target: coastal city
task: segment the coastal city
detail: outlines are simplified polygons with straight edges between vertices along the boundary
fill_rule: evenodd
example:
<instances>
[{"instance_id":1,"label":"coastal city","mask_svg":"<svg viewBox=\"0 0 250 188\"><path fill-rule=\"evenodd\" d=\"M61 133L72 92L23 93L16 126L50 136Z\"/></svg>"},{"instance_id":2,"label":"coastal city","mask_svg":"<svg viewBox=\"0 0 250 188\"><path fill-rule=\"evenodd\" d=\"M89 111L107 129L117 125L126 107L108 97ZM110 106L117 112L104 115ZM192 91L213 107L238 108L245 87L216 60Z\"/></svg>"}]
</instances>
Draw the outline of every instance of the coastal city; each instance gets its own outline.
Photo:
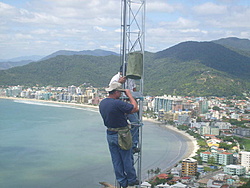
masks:
<instances>
[{"instance_id":1,"label":"coastal city","mask_svg":"<svg viewBox=\"0 0 250 188\"><path fill-rule=\"evenodd\" d=\"M250 0L205 0L201 1L135 0L94 0L90 1L78 0L51 1L47 0L0 0L0 13L1 17L0 38L1 43L0 60L0 188L162 188L250 188L250 25Z\"/></svg>"},{"instance_id":2,"label":"coastal city","mask_svg":"<svg viewBox=\"0 0 250 188\"><path fill-rule=\"evenodd\" d=\"M216 188L239 187L249 186L250 170L250 102L249 94L245 94L241 97L234 96L232 97L194 97L166 95L160 96L143 96L143 117L155 120L163 126L167 126L176 129L194 139L197 146L193 154L187 158L184 159L170 169L165 169L162 167L148 170L148 179L140 186L145 187L212 187ZM105 88L95 88L85 83L80 86L56 87L48 86L44 87L38 86L29 87L23 86L8 86L0 88L0 97L9 98L19 98L23 99L61 102L73 104L81 104L97 106L107 95Z\"/></svg>"}]
</instances>

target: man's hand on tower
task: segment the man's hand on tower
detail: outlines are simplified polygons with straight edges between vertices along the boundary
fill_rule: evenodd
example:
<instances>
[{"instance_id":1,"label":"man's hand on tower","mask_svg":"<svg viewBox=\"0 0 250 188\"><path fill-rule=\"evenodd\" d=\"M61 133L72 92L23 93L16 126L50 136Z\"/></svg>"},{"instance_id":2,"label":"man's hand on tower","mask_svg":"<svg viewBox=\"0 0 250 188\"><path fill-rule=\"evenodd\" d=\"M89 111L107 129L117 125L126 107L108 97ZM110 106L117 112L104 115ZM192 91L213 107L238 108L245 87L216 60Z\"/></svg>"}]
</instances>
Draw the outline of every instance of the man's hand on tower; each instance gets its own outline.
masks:
<instances>
[{"instance_id":1,"label":"man's hand on tower","mask_svg":"<svg viewBox=\"0 0 250 188\"><path fill-rule=\"evenodd\" d=\"M126 79L126 77L124 76L122 77L120 77L118 81L118 82L122 84L125 83Z\"/></svg>"}]
</instances>

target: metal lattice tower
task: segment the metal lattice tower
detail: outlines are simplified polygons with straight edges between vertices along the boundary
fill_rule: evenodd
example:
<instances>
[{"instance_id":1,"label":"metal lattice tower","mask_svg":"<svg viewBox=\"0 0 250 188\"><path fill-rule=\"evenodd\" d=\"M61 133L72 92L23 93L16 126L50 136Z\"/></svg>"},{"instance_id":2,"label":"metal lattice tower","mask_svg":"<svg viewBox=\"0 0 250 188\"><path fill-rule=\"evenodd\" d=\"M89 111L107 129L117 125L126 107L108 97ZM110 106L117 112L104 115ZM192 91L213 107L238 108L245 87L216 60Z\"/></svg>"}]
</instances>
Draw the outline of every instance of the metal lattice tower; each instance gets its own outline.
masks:
<instances>
[{"instance_id":1,"label":"metal lattice tower","mask_svg":"<svg viewBox=\"0 0 250 188\"><path fill-rule=\"evenodd\" d=\"M121 0L121 30L122 28L121 37L121 50L120 48L121 56L121 63L123 66L123 72L125 72L125 68L127 64L128 58L129 53L136 52L141 52L143 59L143 66L144 64L144 59L145 37L145 0ZM139 141L138 146L141 150L139 153L134 154L134 162L137 169L137 176L140 182L142 181L141 177L141 173L142 155L141 153L142 149L142 126L140 126L139 131ZM137 87L139 91L141 97L136 98L139 106L139 119L142 125L143 98L143 81L144 79L142 74L141 80L136 80L139 82ZM137 187L141 187L140 185ZM143 70L144 73L144 67Z\"/></svg>"}]
</instances>

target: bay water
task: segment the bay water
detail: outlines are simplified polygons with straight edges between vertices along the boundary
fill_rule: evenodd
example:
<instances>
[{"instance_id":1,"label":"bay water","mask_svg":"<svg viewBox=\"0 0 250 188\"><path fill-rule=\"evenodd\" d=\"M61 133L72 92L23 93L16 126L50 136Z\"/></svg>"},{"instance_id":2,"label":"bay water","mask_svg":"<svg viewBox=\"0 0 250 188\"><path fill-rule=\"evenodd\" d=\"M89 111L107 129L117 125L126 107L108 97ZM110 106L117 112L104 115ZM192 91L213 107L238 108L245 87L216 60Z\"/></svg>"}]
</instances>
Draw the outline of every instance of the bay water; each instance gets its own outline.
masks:
<instances>
[{"instance_id":1,"label":"bay water","mask_svg":"<svg viewBox=\"0 0 250 188\"><path fill-rule=\"evenodd\" d=\"M111 160L106 139L106 129L99 114L98 109L60 104L23 100L0 99L0 188L7 188L96 188L101 187L100 181L108 182L114 185L115 179ZM164 128L153 122L145 121L143 127L142 174L143 179L148 178L147 171L155 168L165 169L173 165L184 157L188 149L187 139L172 131Z\"/></svg>"}]
</instances>

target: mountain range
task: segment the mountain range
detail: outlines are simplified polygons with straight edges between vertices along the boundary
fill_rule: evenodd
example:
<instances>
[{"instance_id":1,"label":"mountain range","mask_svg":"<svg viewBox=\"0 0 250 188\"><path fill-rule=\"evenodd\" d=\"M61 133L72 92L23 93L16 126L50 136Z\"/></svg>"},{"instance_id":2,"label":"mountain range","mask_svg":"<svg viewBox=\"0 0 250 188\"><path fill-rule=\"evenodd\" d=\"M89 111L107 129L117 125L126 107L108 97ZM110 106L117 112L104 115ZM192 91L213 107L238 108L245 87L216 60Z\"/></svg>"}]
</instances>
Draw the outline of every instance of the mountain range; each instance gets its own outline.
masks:
<instances>
[{"instance_id":1,"label":"mountain range","mask_svg":"<svg viewBox=\"0 0 250 188\"><path fill-rule=\"evenodd\" d=\"M97 49L95 50L91 50L77 51L73 51L61 50L51 54L52 55L45 56L47 57L42 58L42 60L51 59L49 58L55 57L59 55L64 55L68 56L73 55L86 55L99 56L117 55L116 56L120 55L114 52L110 51L103 50Z\"/></svg>"},{"instance_id":2,"label":"mountain range","mask_svg":"<svg viewBox=\"0 0 250 188\"><path fill-rule=\"evenodd\" d=\"M117 56L120 55L114 52L97 49L96 50L92 50L76 51L60 50L49 55L44 57L40 56L25 56L9 59L8 60L0 59L0 70L5 70L16 66L20 66L25 65L31 62L36 61L49 59L53 57L55 57L59 55L68 55L66 56L73 55L87 55L100 56L117 55Z\"/></svg>"},{"instance_id":3,"label":"mountain range","mask_svg":"<svg viewBox=\"0 0 250 188\"><path fill-rule=\"evenodd\" d=\"M186 41L164 50L155 53L145 52L144 73L144 95L160 95L167 94L195 96L224 96L241 95L245 92L249 92L250 80L250 40L246 39L230 38L226 38L207 42ZM119 55L113 52L99 50L92 54L85 55L84 52L60 51L38 61L29 63L29 64L0 71L0 85L44 85L63 86L74 85L78 86L84 83L88 83L96 87L106 87L112 76L118 72L120 64L120 59Z\"/></svg>"}]
</instances>

